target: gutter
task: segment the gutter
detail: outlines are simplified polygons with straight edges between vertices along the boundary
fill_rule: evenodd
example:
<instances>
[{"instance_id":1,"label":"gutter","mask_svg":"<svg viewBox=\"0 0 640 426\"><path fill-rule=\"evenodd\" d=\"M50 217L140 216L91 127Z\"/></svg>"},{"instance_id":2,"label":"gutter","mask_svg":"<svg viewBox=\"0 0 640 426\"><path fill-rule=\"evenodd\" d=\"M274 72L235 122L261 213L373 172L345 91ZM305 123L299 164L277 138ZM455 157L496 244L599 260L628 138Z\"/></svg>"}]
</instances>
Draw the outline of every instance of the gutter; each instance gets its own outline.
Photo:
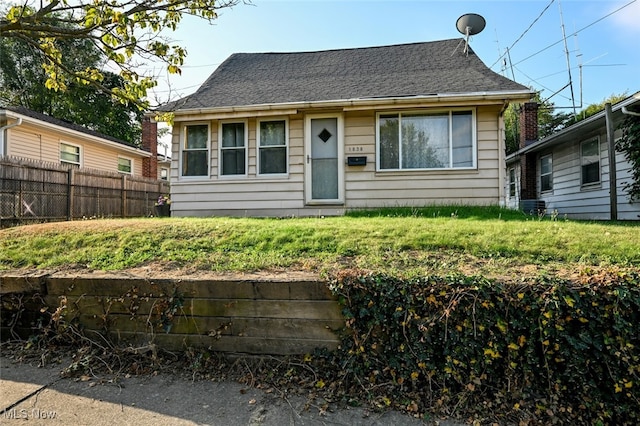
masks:
<instances>
[{"instance_id":1,"label":"gutter","mask_svg":"<svg viewBox=\"0 0 640 426\"><path fill-rule=\"evenodd\" d=\"M546 145L551 141L556 140L579 130L581 127L589 125L599 120L606 120L606 110L604 109L591 116L542 139L535 142L509 155L506 159L508 162L523 154ZM624 100L623 100L612 106L612 113L619 110L624 114L636 116L640 116L640 113L628 110L627 106L634 104L640 99L640 92L637 93Z\"/></svg>"},{"instance_id":2,"label":"gutter","mask_svg":"<svg viewBox=\"0 0 640 426\"><path fill-rule=\"evenodd\" d=\"M71 134L82 139L87 139L100 144L104 144L124 151L130 154L135 154L144 157L152 157L151 153L136 147L122 143L119 143L105 138L62 126L35 118L23 115L26 121L37 126L58 131ZM13 127L23 123L22 114L8 110L11 114L18 122L8 126L9 127ZM0 128L0 142L2 142L3 131L6 127ZM0 155L2 155L2 151L0 151ZM0 148L2 148L1 143Z\"/></svg>"},{"instance_id":3,"label":"gutter","mask_svg":"<svg viewBox=\"0 0 640 426\"><path fill-rule=\"evenodd\" d=\"M640 113L628 110L626 106L623 106L621 110L623 114L634 116L640 116Z\"/></svg>"},{"instance_id":4,"label":"gutter","mask_svg":"<svg viewBox=\"0 0 640 426\"><path fill-rule=\"evenodd\" d=\"M188 115L216 114L225 113L248 113L256 111L283 112L280 110L289 109L333 108L341 108L346 111L351 110L357 110L369 107L387 106L389 105L402 106L413 103L429 101L434 102L475 101L505 102L529 99L532 91L526 90L509 92L477 92L461 94L432 94L428 95L363 98L336 100L306 101L271 104L262 104L250 105L184 109L174 111L176 121L183 121L178 117Z\"/></svg>"},{"instance_id":5,"label":"gutter","mask_svg":"<svg viewBox=\"0 0 640 426\"><path fill-rule=\"evenodd\" d=\"M0 157L6 155L5 150L6 149L5 144L5 138L6 130L7 130L14 127L20 126L22 123L22 118L18 117L16 122L11 124L6 125L2 127L0 127Z\"/></svg>"}]
</instances>

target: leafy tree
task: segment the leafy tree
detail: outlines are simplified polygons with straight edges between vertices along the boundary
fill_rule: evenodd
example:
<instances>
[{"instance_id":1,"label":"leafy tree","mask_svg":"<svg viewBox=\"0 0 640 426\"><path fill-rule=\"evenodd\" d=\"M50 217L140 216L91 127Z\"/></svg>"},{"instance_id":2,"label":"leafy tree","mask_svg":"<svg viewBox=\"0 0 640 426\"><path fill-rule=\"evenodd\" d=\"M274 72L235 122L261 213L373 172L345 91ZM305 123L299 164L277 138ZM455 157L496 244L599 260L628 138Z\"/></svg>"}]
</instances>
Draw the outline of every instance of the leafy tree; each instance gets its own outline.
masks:
<instances>
[{"instance_id":1,"label":"leafy tree","mask_svg":"<svg viewBox=\"0 0 640 426\"><path fill-rule=\"evenodd\" d=\"M402 164L400 164L400 145L398 144L400 132L400 120L396 117L383 119L380 128L381 154L380 159L382 168L388 169L405 168L439 168L444 166L443 162L439 159L437 150L429 142L429 138L424 131L417 129L414 123L407 121L402 123Z\"/></svg>"},{"instance_id":2,"label":"leafy tree","mask_svg":"<svg viewBox=\"0 0 640 426\"><path fill-rule=\"evenodd\" d=\"M403 167L408 168L440 168L444 167L444 162L439 158L438 151L429 140L429 136L422 130L418 130L415 124L409 121L403 122L402 129L403 163Z\"/></svg>"},{"instance_id":3,"label":"leafy tree","mask_svg":"<svg viewBox=\"0 0 640 426\"><path fill-rule=\"evenodd\" d=\"M539 103L538 114L538 134L539 138L544 138L573 123L573 119L570 114L564 113L556 113L554 104L547 100L542 100L539 91L531 101ZM520 104L512 104L504 113L506 147L507 154L513 153L519 149L520 140L519 117Z\"/></svg>"},{"instance_id":4,"label":"leafy tree","mask_svg":"<svg viewBox=\"0 0 640 426\"><path fill-rule=\"evenodd\" d=\"M623 133L621 138L616 145L616 150L623 153L627 161L629 161L632 167L631 169L632 181L624 184L624 189L628 191L630 201L634 202L640 200L640 117L629 115L624 121L621 126Z\"/></svg>"},{"instance_id":5,"label":"leafy tree","mask_svg":"<svg viewBox=\"0 0 640 426\"><path fill-rule=\"evenodd\" d=\"M582 110L577 117L577 121L580 121L589 117L605 109L605 104L608 103L614 104L628 97L628 93L626 92L617 95L613 94L599 103L591 104Z\"/></svg>"},{"instance_id":6,"label":"leafy tree","mask_svg":"<svg viewBox=\"0 0 640 426\"><path fill-rule=\"evenodd\" d=\"M49 90L45 85L47 74L41 65L45 59L42 52L20 39L0 38L0 104L20 106L75 123L134 144L139 142L141 130L140 123L142 112L135 104L115 101L94 86L71 82L64 91ZM104 61L102 54L94 45L86 40L70 40L62 40L59 45L66 67L73 70L97 67ZM123 79L117 75L109 72L103 72L102 84L109 89L122 88L124 84Z\"/></svg>"},{"instance_id":7,"label":"leafy tree","mask_svg":"<svg viewBox=\"0 0 640 426\"><path fill-rule=\"evenodd\" d=\"M140 74L139 65L141 61L162 61L169 73L179 73L187 53L184 47L172 43L163 36L163 31L176 29L185 15L192 15L211 21L217 18L217 10L235 5L242 0L121 0L117 1L97 0L25 0L0 6L0 36L4 38L20 39L42 54L44 59L43 66L47 76L45 86L50 89L65 91L71 83L89 85L122 101L135 103L142 108L148 107L147 91L156 85L158 77ZM111 64L117 66L123 83L121 87L109 87L105 82L105 72L101 67L91 66L84 69L70 68L60 44L65 40L83 40L93 44Z\"/></svg>"},{"instance_id":8,"label":"leafy tree","mask_svg":"<svg viewBox=\"0 0 640 426\"><path fill-rule=\"evenodd\" d=\"M555 112L555 105L551 102L547 100L542 101L539 91L532 100L539 103L538 116L538 135L540 139L547 137L563 129L604 109L606 103L615 103L629 96L625 93L617 95L613 94L599 103L589 105L584 109L575 118L572 114L560 112ZM519 149L519 143L520 135L518 123L520 104L514 104L504 113L506 148L507 154L513 153Z\"/></svg>"}]
</instances>

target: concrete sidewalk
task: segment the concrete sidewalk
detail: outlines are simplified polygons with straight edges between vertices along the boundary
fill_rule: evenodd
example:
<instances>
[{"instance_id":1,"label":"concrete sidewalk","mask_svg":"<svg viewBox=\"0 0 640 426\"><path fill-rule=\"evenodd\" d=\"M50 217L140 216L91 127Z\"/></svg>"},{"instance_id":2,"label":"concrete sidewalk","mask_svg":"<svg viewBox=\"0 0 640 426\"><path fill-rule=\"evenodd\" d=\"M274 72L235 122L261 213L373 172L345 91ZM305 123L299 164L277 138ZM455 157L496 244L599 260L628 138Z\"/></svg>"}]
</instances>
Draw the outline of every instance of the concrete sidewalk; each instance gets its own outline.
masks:
<instances>
[{"instance_id":1,"label":"concrete sidewalk","mask_svg":"<svg viewBox=\"0 0 640 426\"><path fill-rule=\"evenodd\" d=\"M60 378L60 368L40 368L26 364L17 364L6 358L0 356L0 411L0 425L23 424L24 420L33 425L179 425L222 425L226 426L259 425L421 425L422 421L398 412L376 413L360 408L330 408L322 414L318 406L305 407L306 399L299 396L278 395L247 387L235 382L190 381L168 375L148 376L124 378L116 383L103 382L95 378L83 381L76 378ZM436 424L453 426L454 423L444 421Z\"/></svg>"}]
</instances>

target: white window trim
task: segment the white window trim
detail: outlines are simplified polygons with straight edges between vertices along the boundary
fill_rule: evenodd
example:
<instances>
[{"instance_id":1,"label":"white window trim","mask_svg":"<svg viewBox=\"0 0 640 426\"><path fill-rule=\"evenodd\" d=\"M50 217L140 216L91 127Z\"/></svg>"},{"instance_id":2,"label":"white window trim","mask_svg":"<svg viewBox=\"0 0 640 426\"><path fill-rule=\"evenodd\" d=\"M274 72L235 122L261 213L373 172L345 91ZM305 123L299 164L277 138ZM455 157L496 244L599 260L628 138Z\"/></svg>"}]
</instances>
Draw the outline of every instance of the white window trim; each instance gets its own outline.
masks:
<instances>
[{"instance_id":1,"label":"white window trim","mask_svg":"<svg viewBox=\"0 0 640 426\"><path fill-rule=\"evenodd\" d=\"M168 181L169 179L170 169L166 167L161 167L160 170L160 178L158 179ZM166 171L166 176L164 177L162 177L162 171Z\"/></svg>"},{"instance_id":2,"label":"white window trim","mask_svg":"<svg viewBox=\"0 0 640 426\"><path fill-rule=\"evenodd\" d=\"M432 109L426 110L422 109L397 111L398 110L381 111L377 112L376 117L376 172L380 172L384 173L389 172L442 172L476 170L478 166L477 157L478 146L477 133L477 114L475 106L471 108L465 107L458 107L456 108ZM449 114L449 153L450 165L453 160L452 153L453 149L452 138L452 125L451 114L458 111L470 111L472 115L472 166L466 167L427 168L409 168L387 169L381 169L380 164L380 133L379 128L381 115L389 115L396 114L400 117L407 114L421 114L428 115L441 113L445 112ZM399 151L399 157L402 158L402 145L400 142ZM402 137L400 133L400 141Z\"/></svg>"},{"instance_id":3,"label":"white window trim","mask_svg":"<svg viewBox=\"0 0 640 426\"><path fill-rule=\"evenodd\" d=\"M58 149L59 159L62 164L68 164L75 165L81 168L82 168L83 158L83 147L80 145L60 140L59 143ZM78 148L78 156L79 160L77 163L62 159L62 145L72 146L73 147Z\"/></svg>"},{"instance_id":4,"label":"white window trim","mask_svg":"<svg viewBox=\"0 0 640 426\"><path fill-rule=\"evenodd\" d=\"M321 114L309 114L305 116L304 141L304 149L306 154L307 161L304 162L305 186L305 205L343 205L345 198L345 158L344 149L345 145L344 138L344 116L340 113L323 113ZM310 162L311 148L311 124L313 119L335 118L337 121L337 127L338 133L337 137L338 173L338 198L333 200L320 200L312 199L312 167Z\"/></svg>"},{"instance_id":5,"label":"white window trim","mask_svg":"<svg viewBox=\"0 0 640 426\"><path fill-rule=\"evenodd\" d=\"M517 195L517 180L516 171L515 167L510 167L508 170L509 179L508 194L509 197L516 197ZM513 187L513 195L511 192Z\"/></svg>"},{"instance_id":6,"label":"white window trim","mask_svg":"<svg viewBox=\"0 0 640 426\"><path fill-rule=\"evenodd\" d=\"M229 120L223 120L219 122L218 129L218 178L223 179L228 179L247 178L249 166L248 160L249 148L249 131L248 120L235 120L231 119ZM237 124L242 123L245 129L244 134L245 163L245 169L244 174L224 175L223 172L223 158L222 154L223 150L223 124ZM238 149L237 148L228 148L231 149Z\"/></svg>"},{"instance_id":7,"label":"white window trim","mask_svg":"<svg viewBox=\"0 0 640 426\"><path fill-rule=\"evenodd\" d=\"M178 158L179 175L181 180L198 180L209 179L211 175L211 127L209 122L203 121L199 121L195 122L191 122L183 124L180 131L180 138ZM183 154L186 140L187 130L187 126L206 125L207 127L207 174L198 176L187 176L183 175ZM186 151L192 151L191 149Z\"/></svg>"},{"instance_id":8,"label":"white window trim","mask_svg":"<svg viewBox=\"0 0 640 426\"><path fill-rule=\"evenodd\" d=\"M132 158L118 155L118 169L117 171L122 174L133 175L134 175L134 161ZM119 170L119 160L121 159L128 160L130 163L130 171L128 172L123 171Z\"/></svg>"},{"instance_id":9,"label":"white window trim","mask_svg":"<svg viewBox=\"0 0 640 426\"><path fill-rule=\"evenodd\" d=\"M553 191L554 184L553 183L553 158L552 153L540 156L539 162L538 166L540 170L539 177L539 183L540 193L549 193ZM543 176L549 175L550 177L551 188L549 189L542 189L542 176L543 178L542 169L542 160L545 158L549 158L550 160L551 169L549 173L548 173Z\"/></svg>"},{"instance_id":10,"label":"white window trim","mask_svg":"<svg viewBox=\"0 0 640 426\"><path fill-rule=\"evenodd\" d=\"M579 147L579 166L580 184L581 188L586 188L588 189L601 184L602 180L602 156L600 140L600 136L596 136L591 138L586 139L580 142ZM596 141L598 149L598 180L593 182L585 183L583 181L583 174L582 169L583 165L583 157L582 153L583 149L583 145L592 141Z\"/></svg>"},{"instance_id":11,"label":"white window trim","mask_svg":"<svg viewBox=\"0 0 640 426\"><path fill-rule=\"evenodd\" d=\"M256 172L257 176L266 177L286 177L289 173L289 121L287 117L267 117L258 119L256 125L256 164L257 168ZM260 173L261 168L260 165L260 151L261 147L260 142L260 126L262 122L272 122L274 121L284 121L285 125L285 139L284 143L285 153L285 167L286 171L283 173ZM281 147L283 146L269 146L263 148L270 148Z\"/></svg>"}]
</instances>

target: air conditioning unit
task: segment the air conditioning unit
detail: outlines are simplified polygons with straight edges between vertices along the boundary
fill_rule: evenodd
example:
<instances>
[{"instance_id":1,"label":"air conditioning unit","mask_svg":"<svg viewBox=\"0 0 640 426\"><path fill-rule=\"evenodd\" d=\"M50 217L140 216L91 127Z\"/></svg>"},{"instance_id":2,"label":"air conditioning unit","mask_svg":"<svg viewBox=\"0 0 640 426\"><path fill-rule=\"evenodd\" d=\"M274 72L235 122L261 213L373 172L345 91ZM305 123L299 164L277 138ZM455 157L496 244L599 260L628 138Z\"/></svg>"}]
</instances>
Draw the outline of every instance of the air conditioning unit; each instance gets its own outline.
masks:
<instances>
[{"instance_id":1,"label":"air conditioning unit","mask_svg":"<svg viewBox=\"0 0 640 426\"><path fill-rule=\"evenodd\" d=\"M525 214L538 215L543 214L546 208L545 200L520 200L520 208Z\"/></svg>"}]
</instances>

